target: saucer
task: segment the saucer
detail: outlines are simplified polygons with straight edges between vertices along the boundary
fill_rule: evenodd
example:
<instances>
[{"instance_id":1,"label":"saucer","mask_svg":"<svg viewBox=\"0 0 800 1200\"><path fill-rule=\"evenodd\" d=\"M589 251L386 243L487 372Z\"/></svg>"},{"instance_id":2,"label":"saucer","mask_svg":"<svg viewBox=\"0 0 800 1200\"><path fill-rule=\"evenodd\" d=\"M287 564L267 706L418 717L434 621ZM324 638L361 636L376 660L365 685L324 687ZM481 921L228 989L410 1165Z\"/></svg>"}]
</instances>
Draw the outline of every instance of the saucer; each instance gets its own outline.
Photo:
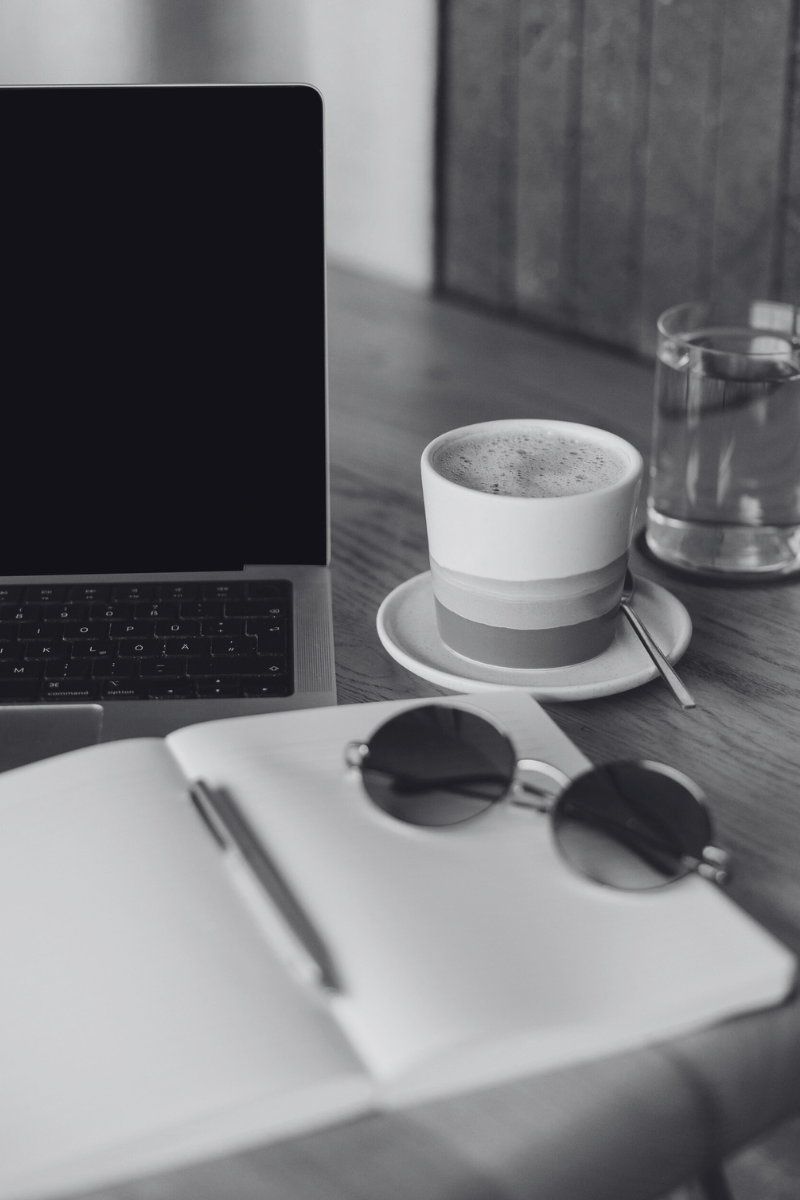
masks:
<instances>
[{"instance_id":1,"label":"saucer","mask_svg":"<svg viewBox=\"0 0 800 1200\"><path fill-rule=\"evenodd\" d=\"M564 667L539 669L511 668L482 664L455 653L441 641L437 630L430 572L425 572L399 585L384 600L377 613L377 630L383 646L392 657L411 672L429 682L456 692L488 692L521 686L538 700L561 701L592 699L631 689L658 677L658 670L621 611L618 617L614 639L607 650L589 661ZM662 586L638 577L632 606L670 662L675 664L688 646L692 631L691 618L682 603Z\"/></svg>"}]
</instances>

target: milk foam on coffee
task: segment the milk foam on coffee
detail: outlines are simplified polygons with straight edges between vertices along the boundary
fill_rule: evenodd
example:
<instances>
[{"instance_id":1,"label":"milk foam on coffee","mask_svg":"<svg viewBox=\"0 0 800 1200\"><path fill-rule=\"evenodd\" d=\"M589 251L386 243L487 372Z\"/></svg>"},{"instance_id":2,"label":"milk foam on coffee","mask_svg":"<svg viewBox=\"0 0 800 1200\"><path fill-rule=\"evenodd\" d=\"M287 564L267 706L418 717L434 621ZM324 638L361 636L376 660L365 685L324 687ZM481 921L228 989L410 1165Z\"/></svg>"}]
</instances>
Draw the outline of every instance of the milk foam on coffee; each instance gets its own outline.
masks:
<instances>
[{"instance_id":1,"label":"milk foam on coffee","mask_svg":"<svg viewBox=\"0 0 800 1200\"><path fill-rule=\"evenodd\" d=\"M476 491L507 496L530 497L560 497L592 492L613 484L626 474L630 465L622 452L608 445L559 431L523 427L506 429L473 434L457 441L446 443L437 449L433 462L434 469L446 479Z\"/></svg>"}]
</instances>

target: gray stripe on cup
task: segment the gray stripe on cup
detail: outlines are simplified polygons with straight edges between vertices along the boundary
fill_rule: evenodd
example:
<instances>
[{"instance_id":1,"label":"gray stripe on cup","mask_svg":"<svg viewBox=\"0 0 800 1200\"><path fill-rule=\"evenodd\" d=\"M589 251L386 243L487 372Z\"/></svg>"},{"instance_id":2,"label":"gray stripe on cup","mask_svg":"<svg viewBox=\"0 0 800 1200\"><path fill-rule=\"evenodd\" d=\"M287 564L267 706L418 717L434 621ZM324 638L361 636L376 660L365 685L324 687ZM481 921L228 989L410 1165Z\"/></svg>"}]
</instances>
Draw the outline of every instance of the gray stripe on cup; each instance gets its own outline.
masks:
<instances>
[{"instance_id":1,"label":"gray stripe on cup","mask_svg":"<svg viewBox=\"0 0 800 1200\"><path fill-rule=\"evenodd\" d=\"M482 624L521 630L546 630L556 627L582 624L616 609L621 595L627 561L627 553L601 568L564 578L526 581L504 581L475 576L443 567L431 558L432 585L436 599L450 611L468 620Z\"/></svg>"},{"instance_id":2,"label":"gray stripe on cup","mask_svg":"<svg viewBox=\"0 0 800 1200\"><path fill-rule=\"evenodd\" d=\"M443 641L459 654L482 663L507 667L535 669L570 665L592 659L607 649L613 639L618 607L598 617L580 623L546 629L520 629L492 626L472 621L452 612L435 599L438 630Z\"/></svg>"}]
</instances>

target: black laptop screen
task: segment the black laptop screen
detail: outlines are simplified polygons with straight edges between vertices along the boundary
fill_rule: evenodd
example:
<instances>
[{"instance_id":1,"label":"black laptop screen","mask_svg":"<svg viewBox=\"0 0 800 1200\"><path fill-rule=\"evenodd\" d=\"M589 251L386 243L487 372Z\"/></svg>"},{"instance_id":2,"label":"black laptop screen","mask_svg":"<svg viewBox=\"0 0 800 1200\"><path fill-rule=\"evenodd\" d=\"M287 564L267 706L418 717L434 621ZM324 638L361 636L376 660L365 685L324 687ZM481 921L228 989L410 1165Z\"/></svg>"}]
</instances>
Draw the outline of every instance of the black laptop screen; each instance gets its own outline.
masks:
<instances>
[{"instance_id":1,"label":"black laptop screen","mask_svg":"<svg viewBox=\"0 0 800 1200\"><path fill-rule=\"evenodd\" d=\"M2 476L5 501L0 539L0 575L228 570L259 563L325 563L327 552L322 112L319 94L305 87L0 88L2 163L0 283L2 323Z\"/></svg>"}]
</instances>

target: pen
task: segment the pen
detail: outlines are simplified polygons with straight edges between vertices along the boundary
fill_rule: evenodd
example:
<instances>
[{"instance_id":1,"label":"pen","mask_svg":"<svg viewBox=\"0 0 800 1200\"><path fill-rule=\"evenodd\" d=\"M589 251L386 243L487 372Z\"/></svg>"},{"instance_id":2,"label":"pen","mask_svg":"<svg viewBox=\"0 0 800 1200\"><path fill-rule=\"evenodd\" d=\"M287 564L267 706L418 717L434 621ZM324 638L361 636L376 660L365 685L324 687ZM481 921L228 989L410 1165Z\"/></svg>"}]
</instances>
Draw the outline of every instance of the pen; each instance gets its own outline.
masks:
<instances>
[{"instance_id":1,"label":"pen","mask_svg":"<svg viewBox=\"0 0 800 1200\"><path fill-rule=\"evenodd\" d=\"M287 881L269 854L262 839L255 833L239 807L226 790L220 788L212 789L203 780L196 780L189 789L192 801L222 849L237 851L282 916L292 933L316 966L322 986L331 991L342 992L342 986L331 953Z\"/></svg>"}]
</instances>

